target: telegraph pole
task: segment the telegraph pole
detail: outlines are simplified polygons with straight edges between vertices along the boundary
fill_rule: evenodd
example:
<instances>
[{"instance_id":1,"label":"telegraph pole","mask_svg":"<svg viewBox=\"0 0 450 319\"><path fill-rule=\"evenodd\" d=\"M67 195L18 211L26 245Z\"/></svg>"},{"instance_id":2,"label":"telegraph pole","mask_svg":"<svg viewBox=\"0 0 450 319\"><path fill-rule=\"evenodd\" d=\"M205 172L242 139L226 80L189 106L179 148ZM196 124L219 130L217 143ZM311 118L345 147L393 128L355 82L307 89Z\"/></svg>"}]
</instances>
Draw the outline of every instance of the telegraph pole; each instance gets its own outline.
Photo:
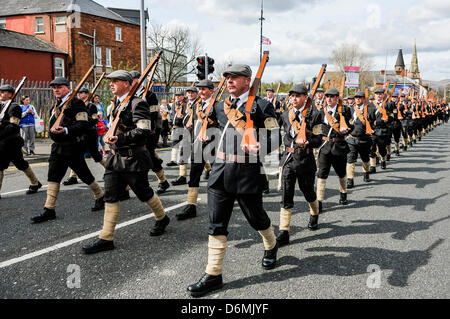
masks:
<instances>
[{"instance_id":1,"label":"telegraph pole","mask_svg":"<svg viewBox=\"0 0 450 319\"><path fill-rule=\"evenodd\" d=\"M93 35L86 34L81 32L78 32L78 34L79 34L92 39L93 41L93 57L94 73L93 71L94 79L94 83L96 83L96 69L95 71L96 63L96 31L94 28L93 33Z\"/></svg>"}]
</instances>

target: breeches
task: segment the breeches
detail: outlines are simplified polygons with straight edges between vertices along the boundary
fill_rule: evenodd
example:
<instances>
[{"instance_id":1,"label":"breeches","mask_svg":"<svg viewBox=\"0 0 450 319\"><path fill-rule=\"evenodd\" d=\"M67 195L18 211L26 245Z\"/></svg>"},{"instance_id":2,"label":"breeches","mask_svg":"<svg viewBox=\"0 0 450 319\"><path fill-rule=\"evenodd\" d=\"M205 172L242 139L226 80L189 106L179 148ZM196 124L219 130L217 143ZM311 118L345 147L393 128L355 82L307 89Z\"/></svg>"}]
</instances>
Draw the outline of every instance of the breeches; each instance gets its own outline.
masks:
<instances>
[{"instance_id":1,"label":"breeches","mask_svg":"<svg viewBox=\"0 0 450 319\"><path fill-rule=\"evenodd\" d=\"M148 171L134 172L118 172L111 170L106 170L104 175L105 189L105 194L104 196L105 202L110 203L118 202L119 200L120 194L124 192L127 185L129 185L132 190L136 195L140 201L145 202L153 197L154 193L148 182Z\"/></svg>"}]
</instances>

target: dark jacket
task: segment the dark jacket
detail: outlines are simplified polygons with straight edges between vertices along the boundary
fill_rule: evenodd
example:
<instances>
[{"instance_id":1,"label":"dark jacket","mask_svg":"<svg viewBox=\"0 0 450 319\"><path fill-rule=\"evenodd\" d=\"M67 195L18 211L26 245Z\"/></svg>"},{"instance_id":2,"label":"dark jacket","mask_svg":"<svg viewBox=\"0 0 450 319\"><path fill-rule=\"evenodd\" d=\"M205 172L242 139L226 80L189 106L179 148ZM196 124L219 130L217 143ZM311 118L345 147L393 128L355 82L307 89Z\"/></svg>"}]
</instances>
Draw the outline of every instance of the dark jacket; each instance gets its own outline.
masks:
<instances>
[{"instance_id":1,"label":"dark jacket","mask_svg":"<svg viewBox=\"0 0 450 319\"><path fill-rule=\"evenodd\" d=\"M228 119L224 112L224 102L220 102L215 105L214 109L216 113L222 133L222 142L217 150L227 156L234 155L242 156L247 158L246 162L242 163L216 158L212 168L211 174L208 183L208 187L214 187L216 183L221 183L227 192L237 194L254 194L261 193L267 183L265 175L262 172L262 160L259 156L247 155L240 148L241 142L243 138L230 123L227 127ZM269 135L260 134L259 129L265 128L265 121L270 118L276 121L275 109L270 102L262 98L256 97L251 110L251 118L253 122L253 126L256 131L255 136L256 140L260 143L261 149L266 144L270 151L271 145ZM244 103L239 109L245 116L246 103ZM275 129L275 133L279 139L279 129ZM220 144L220 137L218 142Z\"/></svg>"},{"instance_id":2,"label":"dark jacket","mask_svg":"<svg viewBox=\"0 0 450 319\"><path fill-rule=\"evenodd\" d=\"M350 150L345 138L347 134L339 133L332 129L330 125L325 123L326 116L324 112L326 111L326 107L317 112L321 115L320 116L321 122L325 129L321 129L322 133L329 132L331 129L330 140L326 143L325 143L321 150L321 154L332 154L336 156L345 156ZM349 129L351 129L351 123L350 125L351 116L351 112L348 107L342 106L342 114ZM336 110L334 117L340 123L340 115L337 109ZM324 137L328 136L328 134L323 134L320 136Z\"/></svg>"},{"instance_id":3,"label":"dark jacket","mask_svg":"<svg viewBox=\"0 0 450 319\"><path fill-rule=\"evenodd\" d=\"M12 123L10 119L14 118L16 122L17 120L20 121L22 114L21 106L13 101L9 106L5 113L3 118L0 123L0 151L7 151L11 147L17 146L20 148L24 144L23 140L20 135L20 130L19 123ZM0 102L0 114L6 105L2 105Z\"/></svg>"},{"instance_id":4,"label":"dark jacket","mask_svg":"<svg viewBox=\"0 0 450 319\"><path fill-rule=\"evenodd\" d=\"M382 120L382 114L374 104L372 104L375 109L376 120L375 120L373 129L374 131L374 135L379 136L390 136L392 132L391 125L393 118L390 112L389 111L388 107L385 106L388 117L387 121Z\"/></svg>"},{"instance_id":5,"label":"dark jacket","mask_svg":"<svg viewBox=\"0 0 450 319\"><path fill-rule=\"evenodd\" d=\"M351 115L350 127L351 129L350 133L346 139L348 144L355 145L359 145L364 146L366 143L369 148L371 143L370 139L370 135L366 134L366 125L363 124L355 114L354 106L350 109ZM369 123L371 128L374 129L374 123L376 119L375 108L372 104L367 104L367 115ZM364 108L362 112L364 115Z\"/></svg>"}]
</instances>

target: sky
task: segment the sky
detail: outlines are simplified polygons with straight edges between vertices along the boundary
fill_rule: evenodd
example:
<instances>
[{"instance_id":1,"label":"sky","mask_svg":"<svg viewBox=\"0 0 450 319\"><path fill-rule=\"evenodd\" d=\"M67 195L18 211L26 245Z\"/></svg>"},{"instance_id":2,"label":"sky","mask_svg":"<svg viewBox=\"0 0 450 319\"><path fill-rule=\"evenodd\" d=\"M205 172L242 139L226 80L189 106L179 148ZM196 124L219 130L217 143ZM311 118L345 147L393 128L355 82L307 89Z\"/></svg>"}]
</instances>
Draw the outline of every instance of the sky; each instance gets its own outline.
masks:
<instances>
[{"instance_id":1,"label":"sky","mask_svg":"<svg viewBox=\"0 0 450 319\"><path fill-rule=\"evenodd\" d=\"M419 69L423 79L437 81L450 78L450 0L444 0L292 0L264 0L264 16L263 35L271 40L271 45L263 46L263 50L270 50L270 57L263 76L263 82L291 81L298 82L305 79L309 81L319 72L322 64L328 64L327 71L336 68L328 62L333 49L343 44L358 44L362 50L373 57L373 70L386 69L393 71L399 48L403 49L406 68L410 68L413 47L416 40L418 55ZM145 7L149 9L150 23L162 25L187 26L200 40L203 50L218 63L228 61L250 65L255 74L259 63L259 51L261 0L145 0ZM95 0L106 7L139 9L141 0Z\"/></svg>"}]
</instances>

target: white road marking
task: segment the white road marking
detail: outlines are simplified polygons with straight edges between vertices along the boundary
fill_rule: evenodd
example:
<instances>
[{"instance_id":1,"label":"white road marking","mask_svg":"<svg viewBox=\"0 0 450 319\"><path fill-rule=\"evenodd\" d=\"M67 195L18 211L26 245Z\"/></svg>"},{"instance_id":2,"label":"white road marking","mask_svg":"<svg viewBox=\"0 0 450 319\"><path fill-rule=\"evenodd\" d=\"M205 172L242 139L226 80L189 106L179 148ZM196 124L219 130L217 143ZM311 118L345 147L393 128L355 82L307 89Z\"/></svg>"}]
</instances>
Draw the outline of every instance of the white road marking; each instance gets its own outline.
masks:
<instances>
[{"instance_id":1,"label":"white road marking","mask_svg":"<svg viewBox=\"0 0 450 319\"><path fill-rule=\"evenodd\" d=\"M12 265L35 257L57 250L88 239L95 237L99 235L100 231L98 231L79 237L57 244L47 248L43 249L24 255L20 257L14 258L0 263L0 268L4 268ZM148 219L154 216L154 212L131 220L117 225L116 230ZM182 207L187 204L187 201L164 209L166 213L176 209ZM199 202L202 199L198 198Z\"/></svg>"},{"instance_id":2,"label":"white road marking","mask_svg":"<svg viewBox=\"0 0 450 319\"><path fill-rule=\"evenodd\" d=\"M10 192L2 193L1 196L12 194L22 192L24 192L28 190L28 188L26 189L18 190ZM48 187L48 185L44 185L39 189L42 189Z\"/></svg>"}]
</instances>

